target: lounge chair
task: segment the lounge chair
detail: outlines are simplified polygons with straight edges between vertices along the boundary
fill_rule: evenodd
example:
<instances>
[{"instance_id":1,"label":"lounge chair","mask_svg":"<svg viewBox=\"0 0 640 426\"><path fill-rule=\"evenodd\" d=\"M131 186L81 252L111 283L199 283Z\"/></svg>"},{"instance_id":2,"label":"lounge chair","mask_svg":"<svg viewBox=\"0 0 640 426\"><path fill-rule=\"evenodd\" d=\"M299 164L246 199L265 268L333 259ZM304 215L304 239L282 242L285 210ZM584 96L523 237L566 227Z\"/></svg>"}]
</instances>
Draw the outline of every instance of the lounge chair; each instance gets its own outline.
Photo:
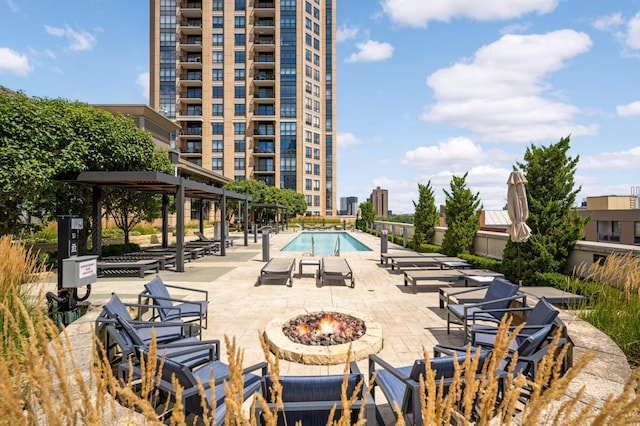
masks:
<instances>
[{"instance_id":1,"label":"lounge chair","mask_svg":"<svg viewBox=\"0 0 640 426\"><path fill-rule=\"evenodd\" d=\"M138 297L138 303L142 303L145 298L151 299L155 305L161 307L156 310L161 321L181 320L188 322L198 322L199 327L206 329L208 325L207 309L208 307L208 292L205 290L195 289L179 286L164 283L162 279L158 276L144 285L145 289ZM169 289L173 289L185 292L196 294L199 299L195 301L178 299L170 295Z\"/></svg>"},{"instance_id":2,"label":"lounge chair","mask_svg":"<svg viewBox=\"0 0 640 426\"><path fill-rule=\"evenodd\" d=\"M207 237L202 233L198 231L194 232L194 234L198 237L199 241L219 244L221 243L221 239L212 239ZM227 247L233 246L233 239L231 238L225 238L225 247L229 248Z\"/></svg>"},{"instance_id":3,"label":"lounge chair","mask_svg":"<svg viewBox=\"0 0 640 426\"><path fill-rule=\"evenodd\" d=\"M295 267L295 258L271 258L262 268L257 280L257 285L261 285L264 278L265 279L277 279L284 280L285 286L289 280L289 286L292 286L293 282L293 274Z\"/></svg>"},{"instance_id":4,"label":"lounge chair","mask_svg":"<svg viewBox=\"0 0 640 426\"><path fill-rule=\"evenodd\" d=\"M355 281L352 270L346 259L338 257L329 257L325 258L322 258L321 262L320 277L320 285L322 286L326 280L334 280L339 279L351 281L351 287L355 288Z\"/></svg>"},{"instance_id":5,"label":"lounge chair","mask_svg":"<svg viewBox=\"0 0 640 426\"><path fill-rule=\"evenodd\" d=\"M371 378L375 372L376 375L371 392L373 396L377 387L382 391L396 419L398 414L394 408L396 403L404 417L406 424L420 426L424 424L421 413L421 401L425 396L420 391L420 376L426 377L426 364L424 359L417 359L412 365L401 367L393 367L377 355L373 354L369 356L369 374ZM453 381L456 365L456 359L452 356L444 356L431 359L429 367L435 371L436 385L442 381L443 388L446 394ZM481 371L484 363L490 352L482 350L479 355L477 369L474 373L475 378ZM462 365L466 359L466 354L457 357L458 364ZM503 372L499 372L500 381L504 376ZM459 380L464 381L466 375Z\"/></svg>"},{"instance_id":6,"label":"lounge chair","mask_svg":"<svg viewBox=\"0 0 640 426\"><path fill-rule=\"evenodd\" d=\"M207 410L211 410L215 399L215 413L210 413L215 425L225 424L226 411L224 382L230 382L230 370L228 365L220 361L213 361L192 369L184 364L158 354L155 360L150 359L147 347L137 347L136 354L146 363L155 362L157 367L161 372L155 383L158 389L174 402L179 397L181 401L185 414L194 414L202 417L203 409L203 403L200 393L199 386L201 385L205 394ZM262 362L243 369L243 396L245 400L251 397L261 386L261 377L267 373L267 362ZM179 393L173 385L175 379L182 389ZM211 388L210 375L213 374L215 389Z\"/></svg>"},{"instance_id":7,"label":"lounge chair","mask_svg":"<svg viewBox=\"0 0 640 426\"><path fill-rule=\"evenodd\" d=\"M105 259L97 262L97 273L100 277L108 275L115 276L125 276L136 275L144 279L146 271L154 271L158 273L160 269L160 262L156 259L126 260L114 259L113 260Z\"/></svg>"},{"instance_id":8,"label":"lounge chair","mask_svg":"<svg viewBox=\"0 0 640 426\"><path fill-rule=\"evenodd\" d=\"M522 306L526 306L526 295L518 292L519 286L505 279L496 277L487 288L484 296L481 302L473 303L451 303L451 297L463 294L467 295L476 291L484 291L484 288L470 288L454 292L450 292L447 297L446 305L447 313L447 333L450 333L450 326L452 322L463 324L465 340L469 334L469 321L487 321L495 323L500 323L505 313L503 310L509 307L512 302L520 298Z\"/></svg>"},{"instance_id":9,"label":"lounge chair","mask_svg":"<svg viewBox=\"0 0 640 426\"><path fill-rule=\"evenodd\" d=\"M282 387L282 397L283 405L282 410L278 412L277 425L293 425L299 422L306 426L327 425L331 409L335 406L334 422L342 416L342 388L345 377L341 375L295 376L279 376L279 382ZM350 362L350 371L347 377L346 397L351 398L357 389L356 400L351 406L351 419L350 424L356 424L362 406L364 409L364 417L369 424L375 424L375 404L371 395L367 393L367 381L355 362ZM268 403L269 410L273 411L275 405L272 401L272 393L273 379L269 374L262 378L262 393ZM262 408L259 404L256 404L256 419L263 425ZM360 382L362 387L357 388Z\"/></svg>"},{"instance_id":10,"label":"lounge chair","mask_svg":"<svg viewBox=\"0 0 640 426\"><path fill-rule=\"evenodd\" d=\"M421 257L428 258L439 257L443 257L446 255L439 253L426 253L420 254L416 252L409 252L411 253L399 254L395 253L393 254L385 253L381 253L380 257L380 261L381 265L388 266L390 260L394 259L411 258L420 256Z\"/></svg>"}]
</instances>

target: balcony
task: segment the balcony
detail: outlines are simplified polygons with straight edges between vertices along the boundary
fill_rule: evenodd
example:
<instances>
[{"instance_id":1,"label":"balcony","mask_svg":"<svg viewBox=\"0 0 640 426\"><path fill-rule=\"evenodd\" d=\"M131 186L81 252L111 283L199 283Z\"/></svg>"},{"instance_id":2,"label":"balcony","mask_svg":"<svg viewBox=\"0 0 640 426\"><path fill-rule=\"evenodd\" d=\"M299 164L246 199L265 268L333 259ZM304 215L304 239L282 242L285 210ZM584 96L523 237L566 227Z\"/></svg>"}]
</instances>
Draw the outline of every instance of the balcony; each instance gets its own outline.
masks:
<instances>
[{"instance_id":1,"label":"balcony","mask_svg":"<svg viewBox=\"0 0 640 426\"><path fill-rule=\"evenodd\" d=\"M202 16L202 2L191 1L188 1L180 3L180 10L179 12L181 17L188 18L197 18Z\"/></svg>"},{"instance_id":2,"label":"balcony","mask_svg":"<svg viewBox=\"0 0 640 426\"><path fill-rule=\"evenodd\" d=\"M189 19L180 21L179 25L179 29L182 34L187 35L202 35L202 19Z\"/></svg>"},{"instance_id":3,"label":"balcony","mask_svg":"<svg viewBox=\"0 0 640 426\"><path fill-rule=\"evenodd\" d=\"M259 89L255 91L254 96L255 99L263 99L261 100L267 99L271 100L275 98L275 93L273 90L269 89Z\"/></svg>"},{"instance_id":4,"label":"balcony","mask_svg":"<svg viewBox=\"0 0 640 426\"><path fill-rule=\"evenodd\" d=\"M200 127L188 127L183 130L180 131L180 136L185 137L200 137L202 134L202 128Z\"/></svg>"},{"instance_id":5,"label":"balcony","mask_svg":"<svg viewBox=\"0 0 640 426\"><path fill-rule=\"evenodd\" d=\"M254 4L254 15L257 17L275 17L275 3L272 1L255 1Z\"/></svg>"},{"instance_id":6,"label":"balcony","mask_svg":"<svg viewBox=\"0 0 640 426\"><path fill-rule=\"evenodd\" d=\"M202 69L202 59L200 55L187 55L179 57L180 66L185 69Z\"/></svg>"},{"instance_id":7,"label":"balcony","mask_svg":"<svg viewBox=\"0 0 640 426\"><path fill-rule=\"evenodd\" d=\"M198 37L199 38L194 38L188 37L190 38L184 38L179 41L179 49L184 52L202 52L202 39Z\"/></svg>"},{"instance_id":8,"label":"balcony","mask_svg":"<svg viewBox=\"0 0 640 426\"><path fill-rule=\"evenodd\" d=\"M259 54L254 57L254 62L260 63L262 65L266 63L271 64L275 64L275 55L271 54Z\"/></svg>"},{"instance_id":9,"label":"balcony","mask_svg":"<svg viewBox=\"0 0 640 426\"><path fill-rule=\"evenodd\" d=\"M259 18L254 20L254 27L267 28L274 28L275 26L275 20L273 19L263 19Z\"/></svg>"},{"instance_id":10,"label":"balcony","mask_svg":"<svg viewBox=\"0 0 640 426\"><path fill-rule=\"evenodd\" d=\"M270 72L260 72L260 71L255 74L254 81L275 81L275 74Z\"/></svg>"},{"instance_id":11,"label":"balcony","mask_svg":"<svg viewBox=\"0 0 640 426\"><path fill-rule=\"evenodd\" d=\"M180 86L187 87L198 87L202 85L202 73L191 73L181 74L178 80Z\"/></svg>"}]
</instances>

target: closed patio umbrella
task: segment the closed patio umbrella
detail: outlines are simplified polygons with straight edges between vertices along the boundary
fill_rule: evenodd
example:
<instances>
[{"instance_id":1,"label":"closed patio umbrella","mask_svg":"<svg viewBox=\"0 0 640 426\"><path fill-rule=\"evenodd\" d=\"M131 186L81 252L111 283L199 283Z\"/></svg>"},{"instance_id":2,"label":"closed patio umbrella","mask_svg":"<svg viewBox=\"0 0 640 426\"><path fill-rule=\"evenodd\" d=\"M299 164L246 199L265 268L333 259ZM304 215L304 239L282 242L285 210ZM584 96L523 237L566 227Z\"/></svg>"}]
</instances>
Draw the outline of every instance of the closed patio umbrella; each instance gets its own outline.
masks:
<instances>
[{"instance_id":1,"label":"closed patio umbrella","mask_svg":"<svg viewBox=\"0 0 640 426\"><path fill-rule=\"evenodd\" d=\"M521 277L521 264L520 243L527 241L531 234L531 230L526 223L529 213L528 208L528 204L525 186L527 181L524 175L519 171L512 171L507 182L508 187L507 200L507 207L508 213L511 223L507 230L513 242L517 244L518 250L518 264L519 280Z\"/></svg>"}]
</instances>

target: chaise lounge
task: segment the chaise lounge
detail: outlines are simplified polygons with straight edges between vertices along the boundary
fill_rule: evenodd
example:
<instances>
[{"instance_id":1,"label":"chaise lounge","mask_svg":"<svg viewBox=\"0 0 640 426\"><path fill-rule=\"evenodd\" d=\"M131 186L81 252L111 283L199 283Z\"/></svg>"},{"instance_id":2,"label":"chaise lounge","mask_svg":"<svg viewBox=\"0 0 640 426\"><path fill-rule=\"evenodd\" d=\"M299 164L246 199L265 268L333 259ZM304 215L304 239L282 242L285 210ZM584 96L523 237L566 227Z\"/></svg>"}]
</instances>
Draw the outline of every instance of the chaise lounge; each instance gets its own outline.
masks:
<instances>
[{"instance_id":1,"label":"chaise lounge","mask_svg":"<svg viewBox=\"0 0 640 426\"><path fill-rule=\"evenodd\" d=\"M351 288L355 287L355 281L352 270L346 259L338 257L332 257L328 258L323 258L321 262L320 277L320 286L322 286L326 280L337 280L341 279L345 281L349 279L351 282Z\"/></svg>"},{"instance_id":2,"label":"chaise lounge","mask_svg":"<svg viewBox=\"0 0 640 426\"><path fill-rule=\"evenodd\" d=\"M295 266L295 258L271 258L261 270L257 280L257 285L261 285L264 278L265 279L277 279L284 280L285 286L288 280L291 287L293 283L293 274Z\"/></svg>"}]
</instances>

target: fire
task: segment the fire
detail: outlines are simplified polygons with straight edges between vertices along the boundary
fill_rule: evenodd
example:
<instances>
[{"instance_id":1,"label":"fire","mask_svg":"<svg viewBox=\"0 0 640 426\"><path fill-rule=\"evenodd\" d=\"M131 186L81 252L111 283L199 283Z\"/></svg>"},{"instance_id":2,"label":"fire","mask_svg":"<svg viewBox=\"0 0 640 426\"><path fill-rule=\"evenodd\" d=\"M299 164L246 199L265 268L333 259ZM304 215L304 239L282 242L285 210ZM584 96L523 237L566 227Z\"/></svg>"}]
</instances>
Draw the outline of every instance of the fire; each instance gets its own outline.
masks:
<instances>
[{"instance_id":1,"label":"fire","mask_svg":"<svg viewBox=\"0 0 640 426\"><path fill-rule=\"evenodd\" d=\"M297 327L297 332L300 334L305 334L309 332L310 331L308 326L305 324L299 324Z\"/></svg>"},{"instance_id":2,"label":"fire","mask_svg":"<svg viewBox=\"0 0 640 426\"><path fill-rule=\"evenodd\" d=\"M326 335L330 334L334 334L338 331L339 327L339 322L335 321L332 315L327 315L319 321L317 329L318 329L318 332Z\"/></svg>"}]
</instances>

